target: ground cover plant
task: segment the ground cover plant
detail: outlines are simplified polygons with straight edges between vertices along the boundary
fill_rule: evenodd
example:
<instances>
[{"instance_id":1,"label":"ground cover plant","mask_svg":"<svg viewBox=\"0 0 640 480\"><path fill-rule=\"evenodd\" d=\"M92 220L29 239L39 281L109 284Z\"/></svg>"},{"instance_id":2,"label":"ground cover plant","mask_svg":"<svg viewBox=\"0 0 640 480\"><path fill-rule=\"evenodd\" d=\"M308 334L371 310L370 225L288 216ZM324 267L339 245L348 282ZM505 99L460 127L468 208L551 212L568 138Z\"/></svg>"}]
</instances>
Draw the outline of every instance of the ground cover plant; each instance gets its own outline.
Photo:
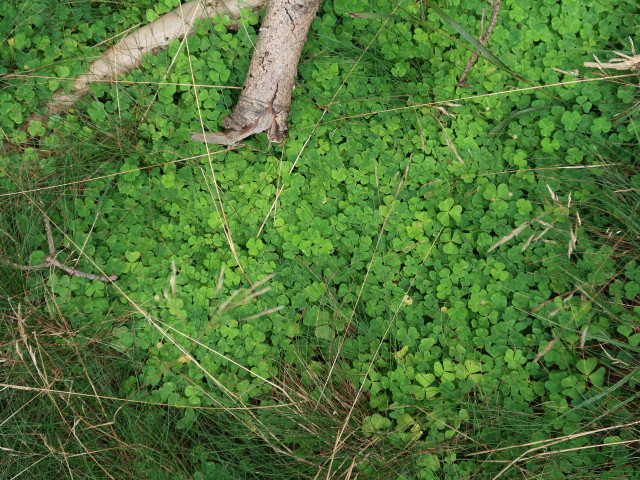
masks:
<instances>
[{"instance_id":1,"label":"ground cover plant","mask_svg":"<svg viewBox=\"0 0 640 480\"><path fill-rule=\"evenodd\" d=\"M259 135L227 148L190 142L190 132L218 124L236 100L257 34L259 15L246 10L237 32L226 31L224 22L199 22L194 36L175 42L114 83L97 83L70 113L22 128L26 119L125 32L177 7L178 0L62 3L1 1L0 48L2 154L0 158L0 244L2 415L0 422L3 478L49 478L52 471L62 478L560 478L635 478L638 474L639 292L637 74L584 68L581 63L633 52L635 1L504 0L487 46L506 68L481 58L457 86L471 52L460 33L429 5L435 2L356 0L323 3L301 57L286 142L276 145ZM437 3L462 28L480 39L489 22L492 6L485 1Z\"/></svg>"}]
</instances>

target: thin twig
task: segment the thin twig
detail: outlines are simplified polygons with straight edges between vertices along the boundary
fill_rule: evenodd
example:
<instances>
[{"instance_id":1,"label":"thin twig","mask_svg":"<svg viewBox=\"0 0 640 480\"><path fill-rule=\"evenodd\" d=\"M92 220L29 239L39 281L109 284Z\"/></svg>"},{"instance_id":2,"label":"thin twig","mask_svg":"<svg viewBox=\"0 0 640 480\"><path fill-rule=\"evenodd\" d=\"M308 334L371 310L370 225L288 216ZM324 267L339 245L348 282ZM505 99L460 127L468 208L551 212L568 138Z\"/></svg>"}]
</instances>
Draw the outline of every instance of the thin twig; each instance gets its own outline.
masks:
<instances>
[{"instance_id":1,"label":"thin twig","mask_svg":"<svg viewBox=\"0 0 640 480\"><path fill-rule=\"evenodd\" d=\"M107 277L101 275L97 275L84 272L80 270L67 266L58 261L54 256L48 255L45 258L45 262L48 262L50 266L54 266L64 271L70 275L89 279L90 280L96 280L107 283L111 281L115 281L118 277L114 275Z\"/></svg>"},{"instance_id":2,"label":"thin twig","mask_svg":"<svg viewBox=\"0 0 640 480\"><path fill-rule=\"evenodd\" d=\"M584 66L588 68L597 68L603 71L604 69L627 70L636 70L640 69L640 55L629 56L620 52L613 52L619 57L608 60L610 62L601 62L594 54L595 62L584 62Z\"/></svg>"},{"instance_id":3,"label":"thin twig","mask_svg":"<svg viewBox=\"0 0 640 480\"><path fill-rule=\"evenodd\" d=\"M93 274L84 272L78 269L63 264L56 259L57 254L53 237L50 221L46 215L44 216L45 230L49 253L45 256L44 263L36 265L22 265L11 261L0 256L0 263L24 271L31 271L55 267L60 269L72 276L80 277L100 281L106 283L112 282L118 279L118 275L106 276Z\"/></svg>"},{"instance_id":4,"label":"thin twig","mask_svg":"<svg viewBox=\"0 0 640 480\"><path fill-rule=\"evenodd\" d=\"M47 268L51 265L46 263L30 266L25 265L21 265L10 261L6 258L0 257L0 263L1 263L10 267L22 270L23 271L30 271Z\"/></svg>"},{"instance_id":5,"label":"thin twig","mask_svg":"<svg viewBox=\"0 0 640 480\"><path fill-rule=\"evenodd\" d=\"M486 46L496 24L500 5L500 0L495 0L491 3L492 11L488 26L486 31L479 41L483 46ZM462 74L458 80L457 87L469 86L465 82L467 74L476 62L479 57L479 51L476 50L467 63Z\"/></svg>"}]
</instances>

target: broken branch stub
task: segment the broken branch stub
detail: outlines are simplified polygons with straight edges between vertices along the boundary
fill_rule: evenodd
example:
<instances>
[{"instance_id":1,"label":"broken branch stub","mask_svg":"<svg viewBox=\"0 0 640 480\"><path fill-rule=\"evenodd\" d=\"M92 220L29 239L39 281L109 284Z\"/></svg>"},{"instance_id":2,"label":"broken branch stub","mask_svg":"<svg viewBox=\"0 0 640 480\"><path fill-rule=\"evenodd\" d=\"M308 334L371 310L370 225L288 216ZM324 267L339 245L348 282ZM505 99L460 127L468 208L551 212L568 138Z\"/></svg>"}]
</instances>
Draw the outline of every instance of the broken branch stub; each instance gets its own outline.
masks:
<instances>
[{"instance_id":1,"label":"broken branch stub","mask_svg":"<svg viewBox=\"0 0 640 480\"><path fill-rule=\"evenodd\" d=\"M270 0L260 30L255 50L240 97L232 113L223 119L222 123L226 130L222 132L210 133L193 132L191 136L192 140L225 145L234 144L251 135L266 131L270 141L277 142L284 140L288 129L286 121L290 110L291 96L297 72L298 61L307 36L308 31L322 0Z\"/></svg>"}]
</instances>

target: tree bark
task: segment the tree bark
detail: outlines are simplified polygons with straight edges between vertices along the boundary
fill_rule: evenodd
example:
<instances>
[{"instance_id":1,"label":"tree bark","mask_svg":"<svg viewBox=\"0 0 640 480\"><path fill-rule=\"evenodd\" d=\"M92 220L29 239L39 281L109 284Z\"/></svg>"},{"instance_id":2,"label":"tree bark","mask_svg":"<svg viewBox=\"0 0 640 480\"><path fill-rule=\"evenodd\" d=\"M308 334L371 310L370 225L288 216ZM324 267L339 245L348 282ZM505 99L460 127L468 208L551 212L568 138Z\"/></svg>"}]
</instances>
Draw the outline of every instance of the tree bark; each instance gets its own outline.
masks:
<instances>
[{"instance_id":1,"label":"tree bark","mask_svg":"<svg viewBox=\"0 0 640 480\"><path fill-rule=\"evenodd\" d=\"M308 31L322 0L270 0L260 30L255 50L241 94L233 112L222 120L225 132L209 133L192 133L192 140L227 145L236 143L253 134L266 131L270 141L277 142L284 140L288 129L286 121L290 110L291 96L297 72L297 67L301 51L305 43Z\"/></svg>"}]
</instances>

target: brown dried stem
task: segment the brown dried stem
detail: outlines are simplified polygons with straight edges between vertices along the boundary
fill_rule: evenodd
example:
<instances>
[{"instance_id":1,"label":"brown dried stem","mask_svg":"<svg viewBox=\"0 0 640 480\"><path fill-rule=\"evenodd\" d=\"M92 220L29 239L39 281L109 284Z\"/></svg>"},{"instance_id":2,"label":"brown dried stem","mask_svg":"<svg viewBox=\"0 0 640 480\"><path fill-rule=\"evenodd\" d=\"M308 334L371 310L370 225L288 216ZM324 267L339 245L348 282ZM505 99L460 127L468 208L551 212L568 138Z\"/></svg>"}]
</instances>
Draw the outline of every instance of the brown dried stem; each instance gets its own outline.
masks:
<instances>
[{"instance_id":1,"label":"brown dried stem","mask_svg":"<svg viewBox=\"0 0 640 480\"><path fill-rule=\"evenodd\" d=\"M479 41L483 46L486 46L496 24L500 6L500 0L495 0L491 3L492 11L488 26L486 31ZM457 87L470 86L465 83L467 74L476 62L479 57L479 51L476 50L467 63L462 74L458 80Z\"/></svg>"}]
</instances>

